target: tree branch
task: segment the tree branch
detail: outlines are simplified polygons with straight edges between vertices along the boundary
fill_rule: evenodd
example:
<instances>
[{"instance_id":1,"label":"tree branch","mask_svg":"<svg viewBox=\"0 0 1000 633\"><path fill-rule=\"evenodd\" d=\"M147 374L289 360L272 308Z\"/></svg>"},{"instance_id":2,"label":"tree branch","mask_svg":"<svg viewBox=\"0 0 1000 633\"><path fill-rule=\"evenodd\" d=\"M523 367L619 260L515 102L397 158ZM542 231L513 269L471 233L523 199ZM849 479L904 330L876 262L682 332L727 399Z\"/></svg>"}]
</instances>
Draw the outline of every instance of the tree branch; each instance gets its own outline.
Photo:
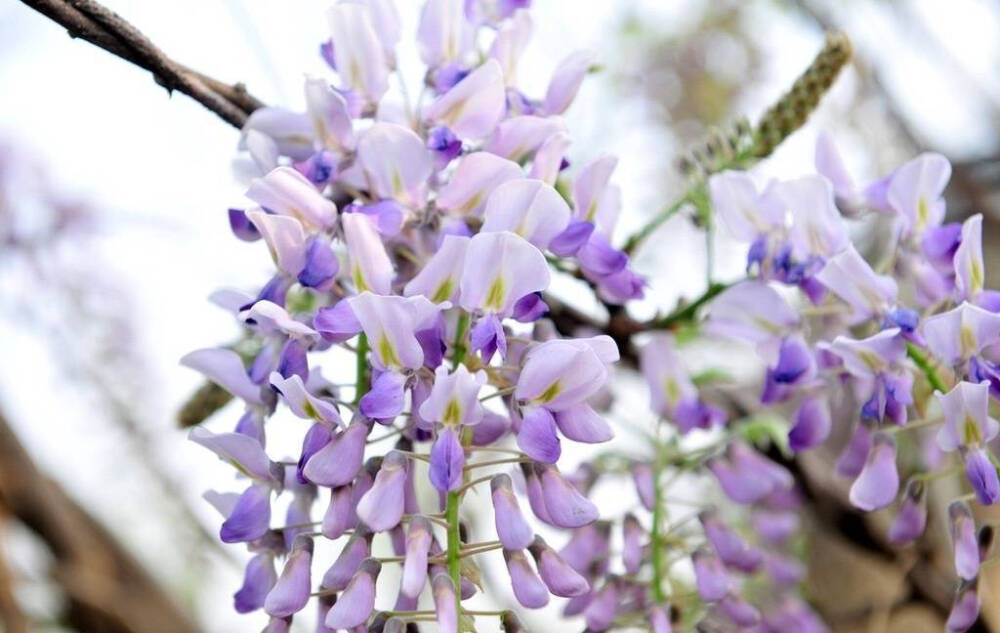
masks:
<instances>
[{"instance_id":1,"label":"tree branch","mask_svg":"<svg viewBox=\"0 0 1000 633\"><path fill-rule=\"evenodd\" d=\"M195 633L197 629L142 567L107 530L66 494L60 486L40 472L0 412L0 509L20 521L47 545L53 556L52 576L68 597L67 621L77 630L113 633Z\"/></svg>"}]
</instances>

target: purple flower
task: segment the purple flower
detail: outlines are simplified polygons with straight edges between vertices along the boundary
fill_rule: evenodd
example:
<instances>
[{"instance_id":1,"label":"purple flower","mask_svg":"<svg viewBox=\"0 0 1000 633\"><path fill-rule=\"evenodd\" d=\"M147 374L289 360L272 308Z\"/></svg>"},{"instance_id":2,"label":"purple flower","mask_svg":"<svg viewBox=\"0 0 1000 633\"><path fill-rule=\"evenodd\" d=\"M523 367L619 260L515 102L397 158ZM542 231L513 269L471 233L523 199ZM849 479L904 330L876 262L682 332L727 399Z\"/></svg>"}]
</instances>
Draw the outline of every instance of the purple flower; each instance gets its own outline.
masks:
<instances>
[{"instance_id":1,"label":"purple flower","mask_svg":"<svg viewBox=\"0 0 1000 633\"><path fill-rule=\"evenodd\" d=\"M404 512L404 487L406 476L407 457L396 451L391 451L383 460L373 485L360 499L357 506L357 516L370 528L376 532L387 531L398 524Z\"/></svg>"},{"instance_id":2,"label":"purple flower","mask_svg":"<svg viewBox=\"0 0 1000 633\"><path fill-rule=\"evenodd\" d=\"M328 10L328 18L331 31L334 65L346 87L361 94L371 103L377 103L388 88L389 65L385 57L384 49L374 25L373 13L367 4L344 3L335 5Z\"/></svg>"},{"instance_id":3,"label":"purple flower","mask_svg":"<svg viewBox=\"0 0 1000 633\"><path fill-rule=\"evenodd\" d=\"M713 300L705 326L706 333L725 338L757 344L775 340L798 328L800 321L800 317L775 290L765 283L754 281L746 281L733 286L721 293Z\"/></svg>"},{"instance_id":4,"label":"purple flower","mask_svg":"<svg viewBox=\"0 0 1000 633\"><path fill-rule=\"evenodd\" d=\"M424 111L423 117L425 122L446 126L462 139L482 139L491 134L503 116L505 107L504 78L500 65L496 60L490 59L459 81L450 89L429 105Z\"/></svg>"},{"instance_id":5,"label":"purple flower","mask_svg":"<svg viewBox=\"0 0 1000 633\"><path fill-rule=\"evenodd\" d=\"M370 429L369 425L361 421L354 421L342 432L332 436L329 442L310 457L303 468L303 475L311 482L319 485L335 488L351 483L362 466L365 444Z\"/></svg>"},{"instance_id":6,"label":"purple flower","mask_svg":"<svg viewBox=\"0 0 1000 633\"><path fill-rule=\"evenodd\" d=\"M527 294L547 289L549 282L549 270L543 254L535 247L521 237L511 232L504 231L493 233L479 233L470 240L460 284L461 295L459 304L467 311L480 311L505 317L510 315L516 302Z\"/></svg>"},{"instance_id":7,"label":"purple flower","mask_svg":"<svg viewBox=\"0 0 1000 633\"><path fill-rule=\"evenodd\" d=\"M540 482L544 506L552 523L558 527L571 528L581 527L597 519L598 513L597 507L566 481L554 466L540 467Z\"/></svg>"},{"instance_id":8,"label":"purple flower","mask_svg":"<svg viewBox=\"0 0 1000 633\"><path fill-rule=\"evenodd\" d=\"M247 564L245 571L242 587L234 594L234 608L239 613L248 613L263 607L267 596L277 581L278 577L274 567L274 556L272 552L265 551L255 555Z\"/></svg>"},{"instance_id":9,"label":"purple flower","mask_svg":"<svg viewBox=\"0 0 1000 633\"><path fill-rule=\"evenodd\" d=\"M455 428L445 427L438 434L430 453L430 464L429 475L432 485L441 492L456 490L462 484L463 471L465 460L465 453Z\"/></svg>"},{"instance_id":10,"label":"purple flower","mask_svg":"<svg viewBox=\"0 0 1000 633\"><path fill-rule=\"evenodd\" d=\"M505 474L495 475L491 480L491 493L497 537L506 549L517 550L526 548L533 542L534 532L522 514L509 476Z\"/></svg>"},{"instance_id":11,"label":"purple flower","mask_svg":"<svg viewBox=\"0 0 1000 633\"><path fill-rule=\"evenodd\" d=\"M926 526L927 518L926 493L924 483L915 479L908 482L904 490L903 499L898 512L890 526L887 536L891 543L904 544L914 541L922 535Z\"/></svg>"},{"instance_id":12,"label":"purple flower","mask_svg":"<svg viewBox=\"0 0 1000 633\"><path fill-rule=\"evenodd\" d=\"M520 236L541 250L547 248L552 241L564 231L569 223L571 213L568 204L553 187L539 180L525 179L516 179L504 183L498 186L489 197L484 212L483 232L510 231Z\"/></svg>"},{"instance_id":13,"label":"purple flower","mask_svg":"<svg viewBox=\"0 0 1000 633\"><path fill-rule=\"evenodd\" d=\"M717 602L726 596L730 589L730 580L720 559L705 547L701 547L692 554L697 592L700 598L708 602Z\"/></svg>"},{"instance_id":14,"label":"purple flower","mask_svg":"<svg viewBox=\"0 0 1000 633\"><path fill-rule=\"evenodd\" d=\"M267 596L264 605L264 610L273 617L282 618L290 616L302 609L308 601L311 588L311 578L310 571L313 549L313 544L311 539L304 537L298 537L280 576Z\"/></svg>"},{"instance_id":15,"label":"purple flower","mask_svg":"<svg viewBox=\"0 0 1000 633\"><path fill-rule=\"evenodd\" d=\"M361 566L362 562L370 556L371 534L359 531L352 536L344 546L337 558L324 575L321 583L322 589L340 592L345 589Z\"/></svg>"},{"instance_id":16,"label":"purple flower","mask_svg":"<svg viewBox=\"0 0 1000 633\"><path fill-rule=\"evenodd\" d=\"M884 434L876 434L873 440L873 444L865 464L851 488L849 496L851 503L862 510L870 511L887 506L894 500L899 488L899 478L896 466L896 446L892 438Z\"/></svg>"},{"instance_id":17,"label":"purple flower","mask_svg":"<svg viewBox=\"0 0 1000 633\"><path fill-rule=\"evenodd\" d=\"M949 516L953 545L955 570L959 577L969 582L978 576L980 563L979 545L975 529L975 524L970 510L964 502L953 502L949 507Z\"/></svg>"},{"instance_id":18,"label":"purple flower","mask_svg":"<svg viewBox=\"0 0 1000 633\"><path fill-rule=\"evenodd\" d=\"M1000 315L993 313L971 304L964 302L952 310L929 317L924 323L922 332L931 353L943 363L947 365L958 365L979 354L985 346L1000 337Z\"/></svg>"},{"instance_id":19,"label":"purple flower","mask_svg":"<svg viewBox=\"0 0 1000 633\"><path fill-rule=\"evenodd\" d=\"M459 161L449 181L439 192L436 201L437 208L455 216L479 215L493 190L501 184L510 180L524 177L521 168L514 162L488 152L471 152Z\"/></svg>"},{"instance_id":20,"label":"purple flower","mask_svg":"<svg viewBox=\"0 0 1000 633\"><path fill-rule=\"evenodd\" d=\"M551 78L547 88L543 106L546 113L551 115L562 114L569 106L575 97L584 78L594 64L594 55L588 51L577 51L570 54L559 63Z\"/></svg>"},{"instance_id":21,"label":"purple flower","mask_svg":"<svg viewBox=\"0 0 1000 633\"><path fill-rule=\"evenodd\" d=\"M887 200L892 209L899 215L903 234L915 233L919 235L926 227L939 225L944 218L945 210L945 202L942 195L951 174L951 165L945 157L932 153L925 153L898 168L893 175L888 187Z\"/></svg>"},{"instance_id":22,"label":"purple flower","mask_svg":"<svg viewBox=\"0 0 1000 633\"><path fill-rule=\"evenodd\" d=\"M360 567L346 588L340 595L325 617L325 625L332 629L347 629L359 626L366 622L374 609L375 595L375 583L381 569L380 564L375 560L370 558L363 561Z\"/></svg>"},{"instance_id":23,"label":"purple flower","mask_svg":"<svg viewBox=\"0 0 1000 633\"><path fill-rule=\"evenodd\" d=\"M532 609L540 608L549 603L549 591L538 577L522 550L504 550L503 552L515 597L522 606Z\"/></svg>"},{"instance_id":24,"label":"purple flower","mask_svg":"<svg viewBox=\"0 0 1000 633\"><path fill-rule=\"evenodd\" d=\"M335 204L321 195L314 185L297 171L290 167L277 167L261 178L254 179L246 192L246 196L272 213L298 220L305 227L323 229L333 226L337 218L337 209ZM263 232L261 225L255 220L256 227Z\"/></svg>"},{"instance_id":25,"label":"purple flower","mask_svg":"<svg viewBox=\"0 0 1000 633\"><path fill-rule=\"evenodd\" d=\"M428 555L433 538L432 526L428 520L420 515L410 520L406 543L406 550L400 590L403 595L414 599L418 597L426 581L428 567L427 563Z\"/></svg>"},{"instance_id":26,"label":"purple flower","mask_svg":"<svg viewBox=\"0 0 1000 633\"><path fill-rule=\"evenodd\" d=\"M541 578L551 594L561 597L574 597L583 595L589 591L590 585L586 579L581 575L541 538L536 536L529 549L536 563Z\"/></svg>"},{"instance_id":27,"label":"purple flower","mask_svg":"<svg viewBox=\"0 0 1000 633\"><path fill-rule=\"evenodd\" d=\"M793 425L788 434L789 445L792 450L798 452L810 449L824 442L830 433L832 422L828 404L824 397L808 397L801 402L795 415Z\"/></svg>"}]
</instances>

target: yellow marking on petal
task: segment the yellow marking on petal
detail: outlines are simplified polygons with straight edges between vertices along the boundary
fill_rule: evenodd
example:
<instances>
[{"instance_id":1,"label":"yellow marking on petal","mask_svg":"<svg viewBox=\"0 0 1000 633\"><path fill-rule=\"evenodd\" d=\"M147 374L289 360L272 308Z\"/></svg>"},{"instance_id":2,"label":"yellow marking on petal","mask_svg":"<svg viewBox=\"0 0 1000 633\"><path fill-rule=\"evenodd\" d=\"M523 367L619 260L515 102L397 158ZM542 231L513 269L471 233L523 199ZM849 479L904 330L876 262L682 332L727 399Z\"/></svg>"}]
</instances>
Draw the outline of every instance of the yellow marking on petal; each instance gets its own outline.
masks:
<instances>
[{"instance_id":1,"label":"yellow marking on petal","mask_svg":"<svg viewBox=\"0 0 1000 633\"><path fill-rule=\"evenodd\" d=\"M758 327L772 334L782 334L782 328L778 325L763 318L754 316L752 319L753 323Z\"/></svg>"},{"instance_id":2,"label":"yellow marking on petal","mask_svg":"<svg viewBox=\"0 0 1000 633\"><path fill-rule=\"evenodd\" d=\"M402 365L390 340L383 334L379 339L377 347L378 353L384 365L391 367L398 367Z\"/></svg>"},{"instance_id":3,"label":"yellow marking on petal","mask_svg":"<svg viewBox=\"0 0 1000 633\"><path fill-rule=\"evenodd\" d=\"M967 445L976 445L982 443L982 438L977 422L966 414L963 424L963 429L964 443Z\"/></svg>"},{"instance_id":4,"label":"yellow marking on petal","mask_svg":"<svg viewBox=\"0 0 1000 633\"><path fill-rule=\"evenodd\" d=\"M874 371L878 371L884 364L883 360L876 354L868 350L860 349L862 350L858 350L858 355L863 362L871 369Z\"/></svg>"},{"instance_id":5,"label":"yellow marking on petal","mask_svg":"<svg viewBox=\"0 0 1000 633\"><path fill-rule=\"evenodd\" d=\"M925 198L919 198L917 204L917 229L923 229L927 224L929 217L929 206Z\"/></svg>"},{"instance_id":6,"label":"yellow marking on petal","mask_svg":"<svg viewBox=\"0 0 1000 633\"><path fill-rule=\"evenodd\" d=\"M669 377L664 380L664 389L667 399L671 404L675 403L679 400L680 394L679 386L676 381Z\"/></svg>"},{"instance_id":7,"label":"yellow marking on petal","mask_svg":"<svg viewBox=\"0 0 1000 633\"><path fill-rule=\"evenodd\" d=\"M440 303L449 299L453 293L454 287L454 283L451 277L448 277L440 284L431 297L431 301L434 303Z\"/></svg>"},{"instance_id":8,"label":"yellow marking on petal","mask_svg":"<svg viewBox=\"0 0 1000 633\"><path fill-rule=\"evenodd\" d=\"M318 411L307 398L302 405L303 410L308 417L318 420L322 420L322 417Z\"/></svg>"},{"instance_id":9,"label":"yellow marking on petal","mask_svg":"<svg viewBox=\"0 0 1000 633\"><path fill-rule=\"evenodd\" d=\"M392 185L393 191L395 196L399 196L405 192L403 184L401 175L398 171L394 169L392 173Z\"/></svg>"},{"instance_id":10,"label":"yellow marking on petal","mask_svg":"<svg viewBox=\"0 0 1000 633\"><path fill-rule=\"evenodd\" d=\"M372 290L366 281L360 266L354 266L352 272L352 276L357 292L359 293Z\"/></svg>"},{"instance_id":11,"label":"yellow marking on petal","mask_svg":"<svg viewBox=\"0 0 1000 633\"><path fill-rule=\"evenodd\" d=\"M972 264L970 274L970 294L978 293L984 287L984 274L979 261L973 261Z\"/></svg>"},{"instance_id":12,"label":"yellow marking on petal","mask_svg":"<svg viewBox=\"0 0 1000 633\"><path fill-rule=\"evenodd\" d=\"M547 403L554 399L559 393L561 388L559 380L556 380L544 391L535 399L539 403Z\"/></svg>"},{"instance_id":13,"label":"yellow marking on petal","mask_svg":"<svg viewBox=\"0 0 1000 633\"><path fill-rule=\"evenodd\" d=\"M977 347L974 332L967 325L963 324L960 330L960 343L962 355L964 357L969 357L977 351Z\"/></svg>"},{"instance_id":14,"label":"yellow marking on petal","mask_svg":"<svg viewBox=\"0 0 1000 633\"><path fill-rule=\"evenodd\" d=\"M457 425L461 423L462 419L462 411L461 406L457 398L453 398L448 401L442 416L442 422L446 424Z\"/></svg>"},{"instance_id":15,"label":"yellow marking on petal","mask_svg":"<svg viewBox=\"0 0 1000 633\"><path fill-rule=\"evenodd\" d=\"M494 280L489 289L487 295L485 302L485 307L498 312L502 309L506 294L505 284L502 276L498 275Z\"/></svg>"}]
</instances>

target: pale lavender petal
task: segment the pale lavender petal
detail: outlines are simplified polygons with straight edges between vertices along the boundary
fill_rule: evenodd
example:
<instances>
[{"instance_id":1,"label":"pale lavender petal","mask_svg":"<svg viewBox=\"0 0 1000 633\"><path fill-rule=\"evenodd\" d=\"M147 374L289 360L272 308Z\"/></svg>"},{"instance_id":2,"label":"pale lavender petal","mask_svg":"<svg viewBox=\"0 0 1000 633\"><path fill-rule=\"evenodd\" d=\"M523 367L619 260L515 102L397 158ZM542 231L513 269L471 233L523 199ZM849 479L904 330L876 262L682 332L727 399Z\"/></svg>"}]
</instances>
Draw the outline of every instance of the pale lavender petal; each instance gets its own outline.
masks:
<instances>
[{"instance_id":1,"label":"pale lavender petal","mask_svg":"<svg viewBox=\"0 0 1000 633\"><path fill-rule=\"evenodd\" d=\"M385 57L385 52L374 25L373 14L367 5L355 3L338 3L328 10L328 18L333 48L333 58L339 74L346 87L363 95L370 103L377 103L388 89L389 66Z\"/></svg>"},{"instance_id":2,"label":"pale lavender petal","mask_svg":"<svg viewBox=\"0 0 1000 633\"><path fill-rule=\"evenodd\" d=\"M361 421L354 421L343 431L334 435L329 442L309 458L303 469L304 476L314 484L335 488L346 485L353 481L362 466L365 444L369 431L368 425Z\"/></svg>"},{"instance_id":3,"label":"pale lavender petal","mask_svg":"<svg viewBox=\"0 0 1000 633\"><path fill-rule=\"evenodd\" d=\"M359 501L357 507L357 516L375 532L387 531L398 524L404 511L404 487L406 476L406 457L393 450L384 459L372 487Z\"/></svg>"},{"instance_id":4,"label":"pale lavender petal","mask_svg":"<svg viewBox=\"0 0 1000 633\"><path fill-rule=\"evenodd\" d=\"M324 590L343 591L360 568L362 562L370 556L370 546L371 534L355 533L348 541L332 565L325 573L321 582L321 586Z\"/></svg>"},{"instance_id":5,"label":"pale lavender petal","mask_svg":"<svg viewBox=\"0 0 1000 633\"><path fill-rule=\"evenodd\" d=\"M482 139L490 134L504 115L505 106L504 75L498 62L490 58L426 108L423 115L424 121L446 126L462 139Z\"/></svg>"},{"instance_id":6,"label":"pale lavender petal","mask_svg":"<svg viewBox=\"0 0 1000 633\"><path fill-rule=\"evenodd\" d=\"M484 223L481 230L485 232L509 231L518 234L540 249L545 249L553 239L564 231L569 223L570 211L568 204L553 187L540 180L524 179L515 179L499 185L488 198L484 213Z\"/></svg>"},{"instance_id":7,"label":"pale lavender petal","mask_svg":"<svg viewBox=\"0 0 1000 633\"><path fill-rule=\"evenodd\" d=\"M359 402L359 411L369 419L390 420L400 414L403 410L405 402L405 386L407 379L404 375L390 371L384 371L377 376L368 392L364 394Z\"/></svg>"},{"instance_id":8,"label":"pale lavender petal","mask_svg":"<svg viewBox=\"0 0 1000 633\"><path fill-rule=\"evenodd\" d=\"M540 577L550 592L554 595L561 597L574 597L586 594L590 589L590 583L570 565L540 537L536 537L529 550L535 560Z\"/></svg>"},{"instance_id":9,"label":"pale lavender petal","mask_svg":"<svg viewBox=\"0 0 1000 633\"><path fill-rule=\"evenodd\" d=\"M200 372L207 378L235 396L244 400L249 404L262 404L260 388L250 380L239 354L229 349L215 348L207 348L188 353L179 361L182 365Z\"/></svg>"},{"instance_id":10,"label":"pale lavender petal","mask_svg":"<svg viewBox=\"0 0 1000 633\"><path fill-rule=\"evenodd\" d=\"M325 620L326 626L332 629L349 629L366 623L374 608L375 598L375 583L382 567L375 559L366 559L362 564L343 593L338 598L336 602L327 614Z\"/></svg>"},{"instance_id":11,"label":"pale lavender petal","mask_svg":"<svg viewBox=\"0 0 1000 633\"><path fill-rule=\"evenodd\" d=\"M878 434L873 439L873 445L865 465L852 486L849 495L851 503L862 510L870 511L887 506L894 500L899 488L899 478L896 466L896 450L895 443L890 435Z\"/></svg>"},{"instance_id":12,"label":"pale lavender petal","mask_svg":"<svg viewBox=\"0 0 1000 633\"><path fill-rule=\"evenodd\" d=\"M485 151L515 162L520 162L531 157L534 153L547 139L556 134L566 132L566 124L560 117L542 117L530 115L522 115L509 118L501 122L483 147Z\"/></svg>"},{"instance_id":13,"label":"pale lavender petal","mask_svg":"<svg viewBox=\"0 0 1000 633\"><path fill-rule=\"evenodd\" d=\"M516 550L524 549L530 545L534 537L534 533L521 512L520 507L514 492L511 478L505 474L495 475L491 480L491 493L497 537L505 549Z\"/></svg>"},{"instance_id":14,"label":"pale lavender petal","mask_svg":"<svg viewBox=\"0 0 1000 633\"><path fill-rule=\"evenodd\" d=\"M504 550L504 555L514 594L519 603L526 608L535 609L545 606L549 601L549 592L532 568L527 558L522 551Z\"/></svg>"},{"instance_id":15,"label":"pale lavender petal","mask_svg":"<svg viewBox=\"0 0 1000 633\"><path fill-rule=\"evenodd\" d=\"M961 579L972 580L976 578L979 572L980 562L979 547L974 520L970 510L964 502L953 502L949 507L949 515L954 554L954 563L956 572Z\"/></svg>"},{"instance_id":16,"label":"pale lavender petal","mask_svg":"<svg viewBox=\"0 0 1000 633\"><path fill-rule=\"evenodd\" d=\"M549 466L541 470L540 479L545 507L553 523L560 527L571 528L580 527L596 520L599 514L597 507L566 481L555 467Z\"/></svg>"},{"instance_id":17,"label":"pale lavender petal","mask_svg":"<svg viewBox=\"0 0 1000 633\"><path fill-rule=\"evenodd\" d=\"M322 521L321 530L324 536L332 540L337 539L348 530L355 528L358 524L358 518L356 514L356 504L351 486L342 486L331 491L330 503Z\"/></svg>"},{"instance_id":18,"label":"pale lavender petal","mask_svg":"<svg viewBox=\"0 0 1000 633\"><path fill-rule=\"evenodd\" d=\"M585 443L600 443L608 441L614 437L614 433L607 421L590 407L586 402L562 410L555 413L555 422L562 434L572 440Z\"/></svg>"},{"instance_id":19,"label":"pale lavender petal","mask_svg":"<svg viewBox=\"0 0 1000 633\"><path fill-rule=\"evenodd\" d=\"M731 287L720 294L712 301L705 329L706 333L723 337L755 344L770 341L785 335L799 326L800 317L775 290L765 283L756 281L746 281Z\"/></svg>"},{"instance_id":20,"label":"pale lavender petal","mask_svg":"<svg viewBox=\"0 0 1000 633\"><path fill-rule=\"evenodd\" d=\"M437 573L432 580L432 591L438 628L441 633L458 633L458 617L454 583L446 573Z\"/></svg>"},{"instance_id":21,"label":"pale lavender petal","mask_svg":"<svg viewBox=\"0 0 1000 633\"><path fill-rule=\"evenodd\" d=\"M460 306L469 311L478 310L508 316L517 300L530 293L547 289L550 278L548 265L542 252L518 235L506 231L493 233L479 233L470 240L460 285L461 291Z\"/></svg>"},{"instance_id":22,"label":"pale lavender petal","mask_svg":"<svg viewBox=\"0 0 1000 633\"><path fill-rule=\"evenodd\" d=\"M502 183L523 177L523 172L517 163L487 152L471 152L460 160L448 183L439 191L436 201L437 208L455 216L479 215L493 190Z\"/></svg>"},{"instance_id":23,"label":"pale lavender petal","mask_svg":"<svg viewBox=\"0 0 1000 633\"><path fill-rule=\"evenodd\" d=\"M306 228L329 229L337 220L337 209L335 204L323 196L311 182L291 167L282 166L276 168L263 177L254 179L246 192L246 196L269 211L284 216L290 216L299 220ZM259 223L258 228L263 230Z\"/></svg>"},{"instance_id":24,"label":"pale lavender petal","mask_svg":"<svg viewBox=\"0 0 1000 633\"><path fill-rule=\"evenodd\" d=\"M426 581L428 568L427 559L433 536L432 526L426 518L418 516L412 519L409 525L407 536L405 557L400 590L402 594L412 598L417 598L422 590Z\"/></svg>"},{"instance_id":25,"label":"pale lavender petal","mask_svg":"<svg viewBox=\"0 0 1000 633\"><path fill-rule=\"evenodd\" d=\"M248 476L261 481L274 481L272 463L257 440L246 435L235 433L225 433L215 434L203 427L195 427L189 432L188 439L212 451L223 461L229 463Z\"/></svg>"},{"instance_id":26,"label":"pale lavender petal","mask_svg":"<svg viewBox=\"0 0 1000 633\"><path fill-rule=\"evenodd\" d=\"M703 600L710 602L721 600L728 592L730 588L730 581L721 560L713 554L706 548L702 547L695 551L692 557L694 567L696 586L699 597Z\"/></svg>"},{"instance_id":27,"label":"pale lavender petal","mask_svg":"<svg viewBox=\"0 0 1000 633\"><path fill-rule=\"evenodd\" d=\"M458 300L459 285L470 240L465 236L446 235L438 249L419 272L405 287L404 296L422 295L435 303L454 302Z\"/></svg>"},{"instance_id":28,"label":"pale lavender petal","mask_svg":"<svg viewBox=\"0 0 1000 633\"><path fill-rule=\"evenodd\" d=\"M429 395L420 406L419 413L422 418L430 422L439 422L452 426L477 424L483 417L483 408L479 400L479 393L487 379L486 373L481 370L473 374L464 365L459 365L451 374L445 367L439 366L435 372L435 383Z\"/></svg>"},{"instance_id":29,"label":"pale lavender petal","mask_svg":"<svg viewBox=\"0 0 1000 633\"><path fill-rule=\"evenodd\" d=\"M595 62L593 52L582 50L571 53L558 64L549 83L544 100L544 108L547 113L552 115L561 114L567 109L574 99L585 77Z\"/></svg>"},{"instance_id":30,"label":"pale lavender petal","mask_svg":"<svg viewBox=\"0 0 1000 633\"><path fill-rule=\"evenodd\" d=\"M350 306L348 300L341 300L332 306L319 308L313 321L313 327L325 340L336 343L345 341L355 336L362 331L361 325Z\"/></svg>"},{"instance_id":31,"label":"pale lavender petal","mask_svg":"<svg viewBox=\"0 0 1000 633\"><path fill-rule=\"evenodd\" d=\"M311 590L311 576L310 571L313 549L312 539L301 537L296 540L292 553L289 556L278 580L266 597L264 608L269 615L280 618L290 616L299 611L305 606L309 599Z\"/></svg>"},{"instance_id":32,"label":"pale lavender petal","mask_svg":"<svg viewBox=\"0 0 1000 633\"><path fill-rule=\"evenodd\" d=\"M925 153L898 168L894 173L888 186L887 199L890 206L902 217L904 229L920 233L925 227L940 225L945 213L945 205L942 195L951 175L951 165L945 157L934 153Z\"/></svg>"},{"instance_id":33,"label":"pale lavender petal","mask_svg":"<svg viewBox=\"0 0 1000 633\"><path fill-rule=\"evenodd\" d=\"M517 445L529 457L537 461L545 463L556 463L561 453L561 446L554 417L546 408L534 407L524 411L517 435Z\"/></svg>"},{"instance_id":34,"label":"pale lavender petal","mask_svg":"<svg viewBox=\"0 0 1000 633\"><path fill-rule=\"evenodd\" d=\"M406 205L419 205L425 196L426 182L433 170L433 157L422 139L409 128L391 123L378 122L361 135L358 142L357 159L364 172L368 185L377 198L392 198Z\"/></svg>"}]
</instances>

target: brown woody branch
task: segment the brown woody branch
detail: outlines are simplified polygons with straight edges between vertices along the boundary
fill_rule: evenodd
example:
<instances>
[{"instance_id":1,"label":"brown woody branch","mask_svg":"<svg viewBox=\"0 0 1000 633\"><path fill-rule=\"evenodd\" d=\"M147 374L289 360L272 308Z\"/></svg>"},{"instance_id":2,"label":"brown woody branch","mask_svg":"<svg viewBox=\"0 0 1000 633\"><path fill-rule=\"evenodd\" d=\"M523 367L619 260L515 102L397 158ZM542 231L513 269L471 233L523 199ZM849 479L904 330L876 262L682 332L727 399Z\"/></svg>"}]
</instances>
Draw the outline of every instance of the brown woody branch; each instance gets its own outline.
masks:
<instances>
[{"instance_id":1,"label":"brown woody branch","mask_svg":"<svg viewBox=\"0 0 1000 633\"><path fill-rule=\"evenodd\" d=\"M75 630L105 633L194 633L198 630L143 568L106 529L65 493L59 485L40 472L0 412L0 511L20 521L46 544L53 557L52 578L65 591L68 601L65 619Z\"/></svg>"}]
</instances>

